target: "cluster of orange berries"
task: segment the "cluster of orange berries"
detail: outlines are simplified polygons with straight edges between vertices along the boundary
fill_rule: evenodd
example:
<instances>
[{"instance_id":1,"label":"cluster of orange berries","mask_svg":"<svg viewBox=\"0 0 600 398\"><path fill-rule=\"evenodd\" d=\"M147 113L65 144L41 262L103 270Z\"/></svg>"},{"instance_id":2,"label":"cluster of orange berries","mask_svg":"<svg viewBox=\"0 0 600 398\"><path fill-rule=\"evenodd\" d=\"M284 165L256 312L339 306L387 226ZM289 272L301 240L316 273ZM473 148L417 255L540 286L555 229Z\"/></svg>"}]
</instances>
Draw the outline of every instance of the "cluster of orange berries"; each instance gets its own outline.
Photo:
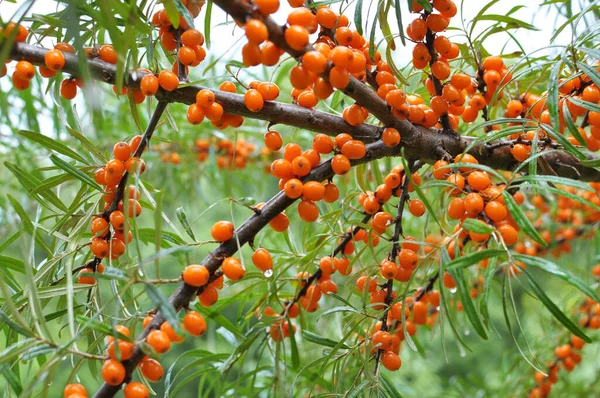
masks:
<instances>
[{"instance_id":1,"label":"cluster of orange berries","mask_svg":"<svg viewBox=\"0 0 600 398\"><path fill-rule=\"evenodd\" d=\"M414 336L417 332L417 326L426 325L433 327L439 311L440 297L440 291L434 290L423 293L419 289L413 297L409 296L397 302L396 292L392 292L392 303L387 310L387 319L384 329L382 321L378 321L370 334L372 353L374 354L381 349L381 364L391 371L399 370L401 363L399 356L401 344L405 339L404 327L409 336ZM377 279L363 275L357 280L356 285L361 294L371 294L371 303L382 304L373 306L373 309L378 310L384 309L384 303L388 293L386 288L378 289Z\"/></svg>"},{"instance_id":2,"label":"cluster of orange berries","mask_svg":"<svg viewBox=\"0 0 600 398\"><path fill-rule=\"evenodd\" d=\"M576 129L583 139L580 143L577 138L572 134L565 138L573 145L583 145L592 151L600 150L600 113L581 106L573 101L583 101L596 105L600 105L600 89L585 73L580 76L559 79L559 95L558 110L559 126L553 126L549 109L547 91L539 95L528 93L524 94L518 99L513 99L508 103L505 116L512 117L523 115L532 120L528 125L534 126L540 123L557 128L559 133L564 134L567 127L565 108L568 112L572 121L576 123L580 117L582 121ZM511 147L511 151L517 160L524 161L530 156L531 146L521 142ZM524 140L530 144L536 134L532 130L519 134L515 134L509 138ZM547 137L545 131L538 129L538 140L555 140ZM600 72L600 67L595 68Z\"/></svg>"},{"instance_id":3,"label":"cluster of orange berries","mask_svg":"<svg viewBox=\"0 0 600 398\"><path fill-rule=\"evenodd\" d=\"M111 206L117 194L118 188L125 173L143 173L145 169L145 163L140 157L134 156L142 140L142 136L135 136L129 143L121 142L114 145L113 152L114 158L107 162L106 166L97 170L95 174L95 181L105 187L103 198L105 211L111 210L110 214L93 217L91 228L92 235L90 249L97 259L109 257L113 260L118 259L125 251L126 245L132 241L132 234L126 226L126 219L139 216L142 210L139 200L141 195L136 187L132 185L126 187L116 209L112 210ZM84 275L92 270L85 269L80 272ZM93 279L84 279L85 283L93 283ZM111 226L113 231L110 233Z\"/></svg>"},{"instance_id":4,"label":"cluster of orange berries","mask_svg":"<svg viewBox=\"0 0 600 398\"><path fill-rule=\"evenodd\" d=\"M447 211L449 218L461 221L456 227L456 232L461 226L463 221L467 218L478 219L482 224L495 227L507 246L512 246L517 242L519 227L512 218L506 206L502 193L504 186L493 184L488 173L482 170L478 170L467 166L451 170L447 161L439 160L434 165L433 177L438 180L445 180L453 185L446 189L450 196L454 197L449 203ZM484 244L489 240L490 234L464 230L461 234L460 239L468 237L473 243ZM460 154L453 160L457 163L478 164L477 159L468 154ZM524 200L523 193L517 192L512 196L518 204L522 204ZM454 256L454 250L449 250L450 256ZM460 249L462 249L462 242L459 243Z\"/></svg>"},{"instance_id":5,"label":"cluster of orange berries","mask_svg":"<svg viewBox=\"0 0 600 398\"><path fill-rule=\"evenodd\" d=\"M135 344L125 339L115 339L109 335L107 353L110 358L105 361L102 367L102 379L111 386L120 386L124 382L126 375L126 370L122 362L132 357L135 350ZM181 343L185 336L177 332L172 325L165 321L161 325L159 329L150 331L146 337L145 341L158 355L166 353L171 347L171 343ZM180 328L187 331L192 336L200 336L205 333L207 326L204 317L196 311L187 311ZM157 382L162 378L164 371L158 360L145 356L138 366L143 376L151 382ZM124 397L129 398L149 398L149 390L144 384L137 382L128 382L124 389ZM131 336L128 328L122 325L117 325L114 331L126 337ZM152 321L153 315L148 315L143 322L144 329Z\"/></svg>"},{"instance_id":6,"label":"cluster of orange berries","mask_svg":"<svg viewBox=\"0 0 600 398\"><path fill-rule=\"evenodd\" d=\"M351 160L360 159L366 155L366 147L362 141L353 139L349 134L341 133L333 139L325 134L317 134L313 141L312 148L305 151L296 143L288 143L283 150L283 158L273 161L271 165L271 174L280 179L279 186L291 199L302 198L298 206L299 216L306 222L315 222L319 215L318 208L314 202L322 200L328 203L335 202L339 197L339 191L336 185L331 182L324 184L318 181L307 181L303 183L301 179L307 176L313 168L320 164L321 156L332 152L336 153L331 159L331 166L334 173L338 175L343 175L349 172L351 165ZM281 147L282 141L278 132L271 130L265 134L265 144L269 149L274 150Z\"/></svg>"}]
</instances>

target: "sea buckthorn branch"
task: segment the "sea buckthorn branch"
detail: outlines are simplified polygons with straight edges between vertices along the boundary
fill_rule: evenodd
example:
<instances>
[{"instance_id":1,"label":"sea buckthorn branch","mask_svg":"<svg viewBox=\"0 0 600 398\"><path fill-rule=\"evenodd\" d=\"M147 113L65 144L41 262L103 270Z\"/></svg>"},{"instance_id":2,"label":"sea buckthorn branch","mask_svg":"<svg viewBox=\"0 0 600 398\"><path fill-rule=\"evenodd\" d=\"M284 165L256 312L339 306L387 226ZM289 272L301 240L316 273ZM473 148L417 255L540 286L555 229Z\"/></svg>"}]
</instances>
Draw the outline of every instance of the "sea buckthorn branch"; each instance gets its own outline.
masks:
<instances>
[{"instance_id":1,"label":"sea buckthorn branch","mask_svg":"<svg viewBox=\"0 0 600 398\"><path fill-rule=\"evenodd\" d=\"M148 146L160 119L168 104L166 101L159 101L152 115L148 125L136 150L132 155L132 158L141 158L141 155ZM111 203L110 207L103 212L103 217L108 220L109 216L113 211L117 210L119 202L124 199L125 188L127 187L128 177L130 173L127 170L123 175L116 191L115 197Z\"/></svg>"},{"instance_id":2,"label":"sea buckthorn branch","mask_svg":"<svg viewBox=\"0 0 600 398\"><path fill-rule=\"evenodd\" d=\"M263 109L259 112L251 112L244 103L244 96L220 90L209 88L215 95L216 101L221 104L228 114L237 115L267 121L274 125L281 124L335 136L340 133L347 133L366 143L373 142L379 138L381 128L373 125L363 124L356 126L352 126L345 122L343 118L329 113L274 101L265 101ZM188 85L169 92L159 90L155 97L160 101L183 103L188 105L196 102L196 95L199 91L207 88L199 85ZM50 50L41 47L22 43L15 43L11 51L11 58L17 60L27 60L34 64L44 66L44 55ZM110 84L116 84L116 66L98 59L91 59L87 61L92 78ZM62 71L78 77L81 73L77 55L64 53L65 63ZM130 71L126 76L123 87L139 90L141 78L148 72Z\"/></svg>"},{"instance_id":3,"label":"sea buckthorn branch","mask_svg":"<svg viewBox=\"0 0 600 398\"><path fill-rule=\"evenodd\" d=\"M392 238L392 247L389 253L388 258L389 261L395 261L400 251L400 237L403 233L402 218L407 200L409 199L409 194L408 189L410 182L409 174L411 174L419 168L419 164L414 164L405 170L404 171L404 180L401 186L401 192L397 209L397 214L394 220L395 224L394 231ZM381 331L386 332L388 329L388 315L393 299L393 285L394 277L387 279L386 286L386 296L384 302L385 308L381 318ZM375 358L374 375L378 375L380 361L384 351L383 349L379 348L376 353Z\"/></svg>"},{"instance_id":4,"label":"sea buckthorn branch","mask_svg":"<svg viewBox=\"0 0 600 398\"><path fill-rule=\"evenodd\" d=\"M351 126L340 117L323 112L273 101L266 101L262 111L254 113L248 110L244 103L242 95L211 89L215 94L216 100L221 103L228 113L306 129L334 136L345 132L366 143L375 141L379 136L382 128L364 123L357 126ZM467 137L454 138L454 135L440 134L436 131L419 126L415 126L405 120L393 120L388 126L393 126L400 132L402 139L401 144L405 150L405 158L412 160L419 160L431 164L438 160L446 153L453 157L464 152L474 139ZM559 176L587 181L600 181L600 171L584 165L572 155L561 151L541 155ZM476 144L468 151L481 163L496 169L513 170L522 164L514 158L508 146L498 148L488 149L485 144ZM11 52L11 58L17 60L27 60L37 65L44 65L44 56L49 50L36 46L16 42ZM185 86L170 92L159 91L156 96L160 100L190 104L194 103L196 94L205 87L198 86ZM116 66L97 59L87 61L92 78L108 83L115 84ZM63 71L77 77L80 73L79 62L74 54L64 53L65 63ZM130 71L123 85L128 88L138 89L143 73ZM599 156L587 154L587 160L597 160ZM373 94L378 101L382 99Z\"/></svg>"},{"instance_id":5,"label":"sea buckthorn branch","mask_svg":"<svg viewBox=\"0 0 600 398\"><path fill-rule=\"evenodd\" d=\"M248 243L273 219L296 201L286 196L284 192L280 191L241 225L236 229L232 238L222 243L205 257L201 264L207 268L211 275L215 275L224 259L234 254L244 245ZM182 282L177 289L168 299L169 303L178 311L188 307L189 303L196 297L201 288L191 286ZM353 161L352 166L388 156L399 156L399 147L389 148L380 141L375 143L368 145L366 154L363 158ZM302 181L322 181L333 177L334 173L331 166L331 161L327 161L314 168ZM125 383L129 382L137 365L146 355L141 345L137 344L131 358L122 362L126 372ZM142 343L151 331L159 329L165 319L159 309L155 316L138 337L136 341ZM99 398L113 397L121 389L121 385L114 386L104 383L97 391L94 397Z\"/></svg>"},{"instance_id":6,"label":"sea buckthorn branch","mask_svg":"<svg viewBox=\"0 0 600 398\"><path fill-rule=\"evenodd\" d=\"M309 287L322 276L323 271L320 267L304 281L301 289L297 293L292 300L287 301L281 314L282 316L286 315L291 307L307 294ZM361 226L357 225L350 231L344 233L342 239L331 254L331 258L335 258L336 255L343 251L344 248L362 228ZM371 218L373 214L366 214L361 221L362 224L366 224Z\"/></svg>"}]
</instances>

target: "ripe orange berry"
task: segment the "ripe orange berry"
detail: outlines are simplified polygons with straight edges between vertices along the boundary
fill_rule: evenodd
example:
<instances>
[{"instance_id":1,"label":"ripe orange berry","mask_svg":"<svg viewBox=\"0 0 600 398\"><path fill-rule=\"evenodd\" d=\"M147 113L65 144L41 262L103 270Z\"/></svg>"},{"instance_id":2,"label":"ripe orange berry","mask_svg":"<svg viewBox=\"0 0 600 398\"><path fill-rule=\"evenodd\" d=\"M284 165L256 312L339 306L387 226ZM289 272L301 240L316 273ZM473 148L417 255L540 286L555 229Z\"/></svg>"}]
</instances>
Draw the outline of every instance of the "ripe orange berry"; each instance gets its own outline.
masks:
<instances>
[{"instance_id":1,"label":"ripe orange berry","mask_svg":"<svg viewBox=\"0 0 600 398\"><path fill-rule=\"evenodd\" d=\"M113 148L113 154L115 158L115 159L119 160L123 162L127 160L131 155L131 150L130 145L124 142L118 142Z\"/></svg>"},{"instance_id":2,"label":"ripe orange berry","mask_svg":"<svg viewBox=\"0 0 600 398\"><path fill-rule=\"evenodd\" d=\"M319 215L318 207L312 201L306 200L302 200L298 205L298 212L301 219L306 222L312 222L316 221Z\"/></svg>"},{"instance_id":3,"label":"ripe orange berry","mask_svg":"<svg viewBox=\"0 0 600 398\"><path fill-rule=\"evenodd\" d=\"M185 46L183 46L178 50L177 55L178 58L180 62L184 65L190 65L196 62L196 53L193 48Z\"/></svg>"},{"instance_id":4,"label":"ripe orange berry","mask_svg":"<svg viewBox=\"0 0 600 398\"><path fill-rule=\"evenodd\" d=\"M465 209L469 216L474 217L481 213L484 208L484 203L483 199L479 194L475 193L469 193L464 200L465 205Z\"/></svg>"},{"instance_id":5,"label":"ripe orange berry","mask_svg":"<svg viewBox=\"0 0 600 398\"><path fill-rule=\"evenodd\" d=\"M137 382L130 382L125 386L124 391L124 398L148 398L150 395L149 391L147 387L141 383Z\"/></svg>"},{"instance_id":6,"label":"ripe orange berry","mask_svg":"<svg viewBox=\"0 0 600 398\"><path fill-rule=\"evenodd\" d=\"M394 147L400 144L401 138L400 134L395 128L390 127L386 128L385 128L382 134L382 140L385 145L389 147Z\"/></svg>"},{"instance_id":7,"label":"ripe orange berry","mask_svg":"<svg viewBox=\"0 0 600 398\"><path fill-rule=\"evenodd\" d=\"M217 221L211 229L211 234L214 239L220 242L226 241L232 238L234 233L234 227L233 223L226 221Z\"/></svg>"},{"instance_id":8,"label":"ripe orange berry","mask_svg":"<svg viewBox=\"0 0 600 398\"><path fill-rule=\"evenodd\" d=\"M238 281L245 275L246 271L245 269L239 260L233 257L227 257L222 263L221 267L224 275L229 279L234 281Z\"/></svg>"},{"instance_id":9,"label":"ripe orange berry","mask_svg":"<svg viewBox=\"0 0 600 398\"><path fill-rule=\"evenodd\" d=\"M469 186L473 189L477 191L481 191L487 189L490 185L490 179L487 172L483 171L474 171L469 174L467 179Z\"/></svg>"},{"instance_id":10,"label":"ripe orange berry","mask_svg":"<svg viewBox=\"0 0 600 398\"><path fill-rule=\"evenodd\" d=\"M86 389L82 384L74 383L66 385L63 391L63 397L66 398L70 397L71 395L78 394L84 397L88 397L88 394Z\"/></svg>"},{"instance_id":11,"label":"ripe orange berry","mask_svg":"<svg viewBox=\"0 0 600 398\"><path fill-rule=\"evenodd\" d=\"M313 50L314 51L309 51L304 54L302 58L302 63L305 68L311 72L316 73L314 74L319 74L324 72L327 66L327 57L321 53Z\"/></svg>"},{"instance_id":12,"label":"ripe orange berry","mask_svg":"<svg viewBox=\"0 0 600 398\"><path fill-rule=\"evenodd\" d=\"M216 287L210 285L205 287L203 291L198 296L200 304L205 307L209 307L216 303L218 300L218 291ZM222 275L221 278L223 278Z\"/></svg>"},{"instance_id":13,"label":"ripe orange berry","mask_svg":"<svg viewBox=\"0 0 600 398\"><path fill-rule=\"evenodd\" d=\"M135 347L133 343L122 340L117 340L116 346L118 346L119 357L117 358L116 350L115 346L115 342L113 339L108 346L107 352L111 359L117 359L121 361L125 361L133 356Z\"/></svg>"},{"instance_id":14,"label":"ripe orange berry","mask_svg":"<svg viewBox=\"0 0 600 398\"><path fill-rule=\"evenodd\" d=\"M60 89L60 93L62 97L68 100L74 99L77 93L77 86L74 80L70 79L64 79L61 83Z\"/></svg>"},{"instance_id":15,"label":"ripe orange berry","mask_svg":"<svg viewBox=\"0 0 600 398\"><path fill-rule=\"evenodd\" d=\"M309 35L308 31L304 27L297 25L291 25L285 30L284 35L287 44L293 49L298 51L304 49L307 45L309 41Z\"/></svg>"},{"instance_id":16,"label":"ripe orange berry","mask_svg":"<svg viewBox=\"0 0 600 398\"><path fill-rule=\"evenodd\" d=\"M450 69L449 65L445 62L441 61L436 61L431 65L431 69L432 73L437 79L442 80L446 80L450 75Z\"/></svg>"},{"instance_id":17,"label":"ripe orange berry","mask_svg":"<svg viewBox=\"0 0 600 398\"><path fill-rule=\"evenodd\" d=\"M410 201L408 208L411 213L412 214L417 217L421 217L425 212L426 208L423 202L417 199L415 199Z\"/></svg>"},{"instance_id":18,"label":"ripe orange berry","mask_svg":"<svg viewBox=\"0 0 600 398\"><path fill-rule=\"evenodd\" d=\"M189 265L184 269L183 274L183 279L186 284L197 287L207 285L210 275L209 271L205 266L201 265Z\"/></svg>"},{"instance_id":19,"label":"ripe orange berry","mask_svg":"<svg viewBox=\"0 0 600 398\"><path fill-rule=\"evenodd\" d=\"M95 256L99 258L105 258L109 253L110 248L108 242L102 239L98 238L92 238L90 246L90 249L94 255Z\"/></svg>"},{"instance_id":20,"label":"ripe orange berry","mask_svg":"<svg viewBox=\"0 0 600 398\"><path fill-rule=\"evenodd\" d=\"M19 75L26 79L32 79L35 75L35 69L33 65L29 62L27 61L20 61L16 64L15 69L15 71L19 73Z\"/></svg>"},{"instance_id":21,"label":"ripe orange berry","mask_svg":"<svg viewBox=\"0 0 600 398\"><path fill-rule=\"evenodd\" d=\"M178 87L179 83L179 79L176 74L171 71L164 70L159 73L158 79L160 87L167 91L173 91Z\"/></svg>"},{"instance_id":22,"label":"ripe orange berry","mask_svg":"<svg viewBox=\"0 0 600 398\"><path fill-rule=\"evenodd\" d=\"M448 26L450 21L441 15L437 14L430 14L427 18L427 27L434 32L441 32L445 30Z\"/></svg>"},{"instance_id":23,"label":"ripe orange berry","mask_svg":"<svg viewBox=\"0 0 600 398\"><path fill-rule=\"evenodd\" d=\"M292 199L295 199L300 197L303 193L303 185L301 181L295 178L292 178L285 183L284 188L285 195Z\"/></svg>"},{"instance_id":24,"label":"ripe orange berry","mask_svg":"<svg viewBox=\"0 0 600 398\"><path fill-rule=\"evenodd\" d=\"M259 91L254 89L249 89L244 96L244 102L246 106L250 111L254 112L258 112L263 108L264 104L264 100L262 96Z\"/></svg>"},{"instance_id":25,"label":"ripe orange berry","mask_svg":"<svg viewBox=\"0 0 600 398\"><path fill-rule=\"evenodd\" d=\"M270 149L272 151L278 151L282 146L282 138L280 134L276 131L272 130L265 133L264 138L264 142L266 147Z\"/></svg>"},{"instance_id":26,"label":"ripe orange berry","mask_svg":"<svg viewBox=\"0 0 600 398\"><path fill-rule=\"evenodd\" d=\"M261 82L256 89L258 90L258 91L262 96L264 100L266 100L270 101L274 100L278 97L280 92L279 88L276 84L269 82Z\"/></svg>"},{"instance_id":27,"label":"ripe orange berry","mask_svg":"<svg viewBox=\"0 0 600 398\"><path fill-rule=\"evenodd\" d=\"M408 37L415 41L419 42L424 40L427 32L427 24L425 20L418 18L413 21L407 26L406 31Z\"/></svg>"},{"instance_id":28,"label":"ripe orange berry","mask_svg":"<svg viewBox=\"0 0 600 398\"><path fill-rule=\"evenodd\" d=\"M516 243L518 238L518 233L516 229L512 226L508 224L500 225L497 229L501 236L507 246L510 246Z\"/></svg>"},{"instance_id":29,"label":"ripe orange berry","mask_svg":"<svg viewBox=\"0 0 600 398\"><path fill-rule=\"evenodd\" d=\"M47 68L53 71L57 71L61 70L64 66L65 60L64 56L62 52L58 50L50 50L45 54L44 58L45 64Z\"/></svg>"},{"instance_id":30,"label":"ripe orange berry","mask_svg":"<svg viewBox=\"0 0 600 398\"><path fill-rule=\"evenodd\" d=\"M258 0L254 1L254 3L258 8L260 12L266 15L272 14L278 11L280 4L279 0Z\"/></svg>"},{"instance_id":31,"label":"ripe orange berry","mask_svg":"<svg viewBox=\"0 0 600 398\"><path fill-rule=\"evenodd\" d=\"M157 382L161 379L164 374L163 366L157 361L153 359L147 357L142 360L139 366L142 374L145 378L152 382Z\"/></svg>"},{"instance_id":32,"label":"ripe orange berry","mask_svg":"<svg viewBox=\"0 0 600 398\"><path fill-rule=\"evenodd\" d=\"M373 346L377 348L378 349L386 350L386 351L390 349L392 345L392 339L390 333L381 330L374 333L371 338Z\"/></svg>"},{"instance_id":33,"label":"ripe orange berry","mask_svg":"<svg viewBox=\"0 0 600 398\"><path fill-rule=\"evenodd\" d=\"M487 70L493 70L500 71L504 66L503 59L497 56L489 56L484 59L482 63L483 68Z\"/></svg>"},{"instance_id":34,"label":"ripe orange berry","mask_svg":"<svg viewBox=\"0 0 600 398\"><path fill-rule=\"evenodd\" d=\"M192 335L197 337L203 335L207 328L206 322L203 316L199 313L194 311L189 311L184 317L184 326L187 331Z\"/></svg>"},{"instance_id":35,"label":"ripe orange berry","mask_svg":"<svg viewBox=\"0 0 600 398\"><path fill-rule=\"evenodd\" d=\"M146 342L159 354L166 353L170 349L171 345L171 341L166 333L159 330L153 330L148 334L146 338Z\"/></svg>"},{"instance_id":36,"label":"ripe orange berry","mask_svg":"<svg viewBox=\"0 0 600 398\"><path fill-rule=\"evenodd\" d=\"M349 83L350 78L348 73L345 69L335 66L330 69L329 74L329 78L331 86L338 89L342 89L346 88Z\"/></svg>"},{"instance_id":37,"label":"ripe orange berry","mask_svg":"<svg viewBox=\"0 0 600 398\"><path fill-rule=\"evenodd\" d=\"M387 369L391 371L395 371L399 369L400 369L402 363L400 357L395 353L391 351L388 351L384 352L381 358L381 362L383 366Z\"/></svg>"},{"instance_id":38,"label":"ripe orange berry","mask_svg":"<svg viewBox=\"0 0 600 398\"><path fill-rule=\"evenodd\" d=\"M460 198L455 198L449 203L448 210L448 216L452 219L456 220L461 219L464 217L465 213L465 203L464 199Z\"/></svg>"},{"instance_id":39,"label":"ripe orange berry","mask_svg":"<svg viewBox=\"0 0 600 398\"><path fill-rule=\"evenodd\" d=\"M293 159L291 163L292 169L293 174L297 176L305 176L310 173L312 166L310 160L303 156L298 156Z\"/></svg>"},{"instance_id":40,"label":"ripe orange berry","mask_svg":"<svg viewBox=\"0 0 600 398\"><path fill-rule=\"evenodd\" d=\"M485 213L492 221L497 222L504 220L507 217L508 213L506 206L499 202L495 201L491 201L485 205Z\"/></svg>"},{"instance_id":41,"label":"ripe orange berry","mask_svg":"<svg viewBox=\"0 0 600 398\"><path fill-rule=\"evenodd\" d=\"M195 29L189 29L182 33L181 37L181 41L184 46L192 47L193 48L197 46L202 46L204 43L204 38L201 32Z\"/></svg>"},{"instance_id":42,"label":"ripe orange berry","mask_svg":"<svg viewBox=\"0 0 600 398\"><path fill-rule=\"evenodd\" d=\"M96 281L95 277L91 276L87 276L88 274L92 274L93 270L89 268L84 268L79 271L79 272L77 280L77 283L82 284L87 284L92 285L96 283Z\"/></svg>"},{"instance_id":43,"label":"ripe orange berry","mask_svg":"<svg viewBox=\"0 0 600 398\"><path fill-rule=\"evenodd\" d=\"M105 361L102 367L102 372L101 370L103 380L108 384L112 386L118 386L123 383L126 373L124 366L120 362L113 359Z\"/></svg>"},{"instance_id":44,"label":"ripe orange berry","mask_svg":"<svg viewBox=\"0 0 600 398\"><path fill-rule=\"evenodd\" d=\"M523 144L515 144L510 150L514 158L519 161L522 162L528 159L531 153L531 147L527 145Z\"/></svg>"},{"instance_id":45,"label":"ripe orange berry","mask_svg":"<svg viewBox=\"0 0 600 398\"><path fill-rule=\"evenodd\" d=\"M350 159L360 159L364 157L366 153L366 148L363 142L358 140L350 140L343 144L341 151L343 155Z\"/></svg>"},{"instance_id":46,"label":"ripe orange berry","mask_svg":"<svg viewBox=\"0 0 600 398\"><path fill-rule=\"evenodd\" d=\"M383 277L387 279L393 279L395 276L397 272L398 267L397 266L393 261L385 260L381 262L380 271L380 272Z\"/></svg>"},{"instance_id":47,"label":"ripe orange berry","mask_svg":"<svg viewBox=\"0 0 600 398\"><path fill-rule=\"evenodd\" d=\"M104 45L100 48L99 53L99 58L104 61L108 63L115 64L117 63L117 54L112 45Z\"/></svg>"},{"instance_id":48,"label":"ripe orange berry","mask_svg":"<svg viewBox=\"0 0 600 398\"><path fill-rule=\"evenodd\" d=\"M173 327L166 321L161 324L160 330L166 334L172 342L179 343L183 341L184 341L184 336L177 334L177 333Z\"/></svg>"},{"instance_id":49,"label":"ripe orange berry","mask_svg":"<svg viewBox=\"0 0 600 398\"><path fill-rule=\"evenodd\" d=\"M268 39L269 34L266 25L261 21L256 19L252 19L247 21L245 27L245 33L248 40L251 43L259 45Z\"/></svg>"},{"instance_id":50,"label":"ripe orange berry","mask_svg":"<svg viewBox=\"0 0 600 398\"><path fill-rule=\"evenodd\" d=\"M331 161L331 166L335 174L342 175L348 173L351 167L350 160L345 156L340 154L334 156Z\"/></svg>"},{"instance_id":51,"label":"ripe orange berry","mask_svg":"<svg viewBox=\"0 0 600 398\"><path fill-rule=\"evenodd\" d=\"M324 189L325 187L324 201L328 203L332 203L336 201L339 197L339 190L336 185L332 183L327 183L329 184L325 184Z\"/></svg>"},{"instance_id":52,"label":"ripe orange berry","mask_svg":"<svg viewBox=\"0 0 600 398\"><path fill-rule=\"evenodd\" d=\"M263 248L258 248L252 255L252 262L260 271L265 272L272 269L273 263L272 258L270 254L267 250Z\"/></svg>"},{"instance_id":53,"label":"ripe orange berry","mask_svg":"<svg viewBox=\"0 0 600 398\"><path fill-rule=\"evenodd\" d=\"M318 201L323 199L325 195L325 186L317 181L309 181L304 184L303 189L303 195L304 199L312 201Z\"/></svg>"}]
</instances>

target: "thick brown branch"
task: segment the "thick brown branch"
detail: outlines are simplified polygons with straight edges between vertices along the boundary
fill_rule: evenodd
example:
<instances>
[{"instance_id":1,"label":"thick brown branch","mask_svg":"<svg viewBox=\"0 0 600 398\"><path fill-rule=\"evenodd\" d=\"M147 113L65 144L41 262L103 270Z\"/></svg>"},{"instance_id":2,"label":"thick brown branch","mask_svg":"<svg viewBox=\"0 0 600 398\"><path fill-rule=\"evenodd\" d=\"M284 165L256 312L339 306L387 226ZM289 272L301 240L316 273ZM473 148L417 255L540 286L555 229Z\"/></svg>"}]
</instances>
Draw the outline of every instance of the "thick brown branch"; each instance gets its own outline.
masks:
<instances>
[{"instance_id":1,"label":"thick brown branch","mask_svg":"<svg viewBox=\"0 0 600 398\"><path fill-rule=\"evenodd\" d=\"M263 110L255 113L251 112L245 107L242 95L212 89L218 102L222 104L227 113L268 121L275 124L284 124L330 135L335 135L345 132L366 143L375 141L379 136L380 127L366 124L353 127L347 124L341 117L318 111L273 101L266 101ZM440 159L443 152L453 157L465 151L473 139L468 137L457 138L452 135L440 134L436 131L413 125L407 121L393 120L388 124L386 117L381 121L386 125L394 126L401 133L406 159L417 160L430 164ZM584 166L574 157L568 153L556 151L542 156L559 176L587 181L600 181L600 172L593 168ZM510 154L510 148L504 146L491 150L486 148L486 144L477 144L469 152L481 163L500 170L513 170L521 164ZM17 42L11 52L11 58L18 60L25 59L37 65L43 65L47 49ZM171 92L160 91L156 96L160 100L190 104L195 102L196 93L205 87L195 85L183 87ZM96 59L88 62L91 74L94 79L114 84L116 75L116 66ZM65 54L65 72L78 76L80 72L77 57L72 54ZM131 72L126 75L125 87L138 89L142 74L137 72ZM587 159L592 160L599 159L596 155L588 154ZM381 101L371 90L373 96Z\"/></svg>"}]
</instances>

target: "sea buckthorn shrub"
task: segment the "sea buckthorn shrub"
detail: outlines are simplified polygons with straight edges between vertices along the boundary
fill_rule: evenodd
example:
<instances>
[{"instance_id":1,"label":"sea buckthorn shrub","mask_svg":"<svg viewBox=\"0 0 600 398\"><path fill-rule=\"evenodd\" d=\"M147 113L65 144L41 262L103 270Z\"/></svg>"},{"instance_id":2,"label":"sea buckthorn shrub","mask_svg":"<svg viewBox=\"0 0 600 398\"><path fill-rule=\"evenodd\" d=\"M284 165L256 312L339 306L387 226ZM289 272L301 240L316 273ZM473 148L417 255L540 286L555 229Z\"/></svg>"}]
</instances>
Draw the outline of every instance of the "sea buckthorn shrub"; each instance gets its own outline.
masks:
<instances>
[{"instance_id":1,"label":"sea buckthorn shrub","mask_svg":"<svg viewBox=\"0 0 600 398\"><path fill-rule=\"evenodd\" d=\"M337 3L266 0L180 0L160 2L98 2L0 21L0 124L3 189L0 210L1 368L8 396L122 397L177 396L449 396L598 396L593 349L600 323L598 228L600 217L600 75L593 7L573 6L566 17L559 3L536 4L532 23L501 2L478 4L475 18L456 0L424 0L378 4L376 12L354 3L340 8ZM550 49L529 41L528 33L547 23L543 13L557 16Z\"/></svg>"}]
</instances>

